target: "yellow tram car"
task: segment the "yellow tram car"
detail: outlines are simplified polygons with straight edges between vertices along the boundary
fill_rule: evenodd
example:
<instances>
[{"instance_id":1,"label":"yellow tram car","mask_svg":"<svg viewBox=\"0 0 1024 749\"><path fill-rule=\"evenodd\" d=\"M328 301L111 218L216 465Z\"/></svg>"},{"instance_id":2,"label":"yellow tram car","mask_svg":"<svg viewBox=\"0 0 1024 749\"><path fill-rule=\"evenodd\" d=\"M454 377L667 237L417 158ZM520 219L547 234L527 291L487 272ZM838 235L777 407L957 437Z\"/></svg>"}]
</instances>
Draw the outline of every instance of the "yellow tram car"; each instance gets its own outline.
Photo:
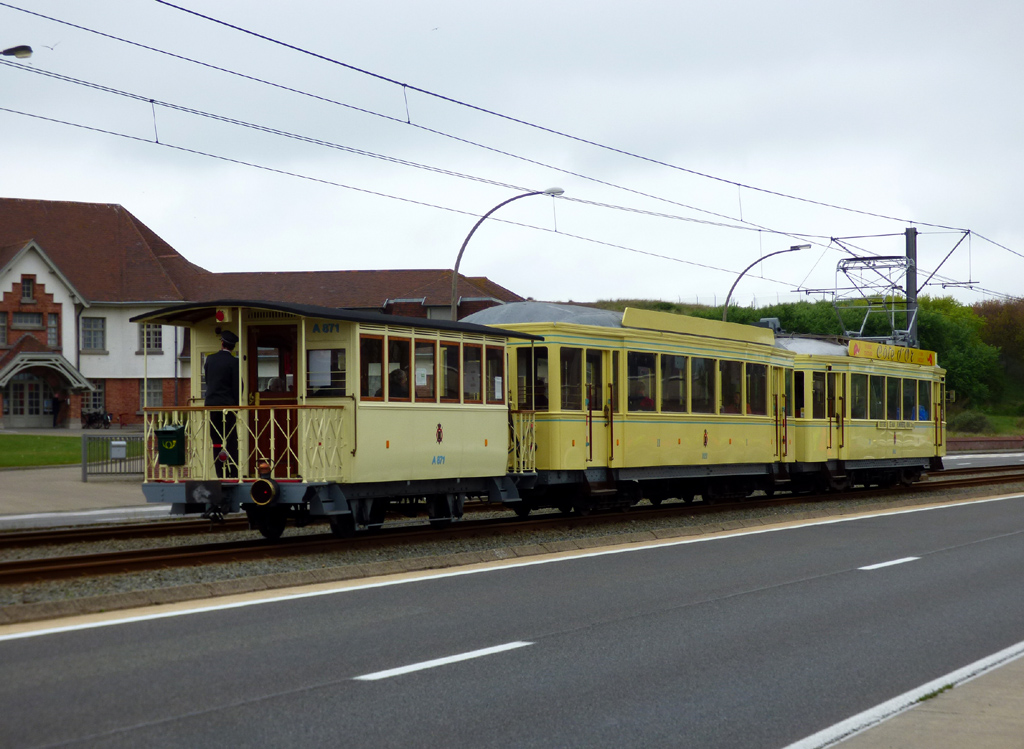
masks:
<instances>
[{"instance_id":1,"label":"yellow tram car","mask_svg":"<svg viewBox=\"0 0 1024 749\"><path fill-rule=\"evenodd\" d=\"M945 450L944 373L931 352L864 342L781 335L772 329L634 309L618 312L568 305L522 302L490 308L455 323L302 305L228 300L170 307L133 318L135 322L186 326L190 330L191 396L188 405L145 409L147 502L170 503L175 514L246 512L252 525L271 539L280 535L289 519L298 524L325 517L338 536L381 525L389 508L411 513L420 505L437 525L458 518L469 495L504 503L523 517L535 508L554 507L566 512L628 507L645 497L656 505L669 498L707 501L780 491L804 492L915 481L923 471L940 469ZM204 359L219 349L223 329L237 334L242 405L205 407ZM229 414L234 417L235 450L213 449L227 439L215 427Z\"/></svg>"},{"instance_id":2,"label":"yellow tram car","mask_svg":"<svg viewBox=\"0 0 1024 749\"><path fill-rule=\"evenodd\" d=\"M509 458L510 417L506 393L506 348L509 338L527 335L469 323L401 317L339 309L244 300L177 305L132 318L134 322L186 326L190 331L191 395L188 405L145 409L146 469L143 491L148 502L172 504L172 514L247 512L251 524L271 539L280 535L289 519L298 524L326 516L337 535L380 525L388 508L402 502L406 511L424 503L431 519L439 524L460 516L467 494L510 503L518 501L517 479L533 476L532 453L524 450ZM241 405L205 407L204 358L219 350L222 330L237 334ZM520 446L532 443L529 420L517 419L514 426ZM220 417L235 417L232 434L217 434ZM214 445L231 443L234 449L216 451Z\"/></svg>"},{"instance_id":3,"label":"yellow tram car","mask_svg":"<svg viewBox=\"0 0 1024 749\"><path fill-rule=\"evenodd\" d=\"M944 376L933 353L864 342L777 335L773 329L628 308L621 312L566 305L525 302L490 308L465 319L535 336L510 342L511 408L535 416L537 480L515 508L521 515L541 506L586 512L596 508L625 507L645 497L657 505L670 496L689 501L699 494L705 501L785 490L800 492L916 480L924 470L939 470L944 452Z\"/></svg>"}]
</instances>

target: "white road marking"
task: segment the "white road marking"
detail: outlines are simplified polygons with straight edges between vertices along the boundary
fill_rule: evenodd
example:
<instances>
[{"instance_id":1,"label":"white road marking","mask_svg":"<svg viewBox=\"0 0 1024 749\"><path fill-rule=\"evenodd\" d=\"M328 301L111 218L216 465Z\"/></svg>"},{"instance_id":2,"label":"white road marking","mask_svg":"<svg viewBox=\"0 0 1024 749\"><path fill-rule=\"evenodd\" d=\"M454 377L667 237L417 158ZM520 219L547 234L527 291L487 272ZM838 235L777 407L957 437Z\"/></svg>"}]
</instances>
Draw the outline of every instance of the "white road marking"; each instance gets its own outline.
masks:
<instances>
[{"instance_id":1,"label":"white road marking","mask_svg":"<svg viewBox=\"0 0 1024 749\"><path fill-rule=\"evenodd\" d=\"M861 732L871 728L917 705L921 698L951 685L955 687L1019 658L1024 654L1024 642L1020 642L1005 649L918 687L794 743L783 749L823 749L837 744Z\"/></svg>"},{"instance_id":2,"label":"white road marking","mask_svg":"<svg viewBox=\"0 0 1024 749\"><path fill-rule=\"evenodd\" d=\"M501 645L423 662L355 677L354 680L367 681L374 681L463 661L507 651L535 644L531 642L519 641Z\"/></svg>"},{"instance_id":3,"label":"white road marking","mask_svg":"<svg viewBox=\"0 0 1024 749\"><path fill-rule=\"evenodd\" d=\"M365 583L340 582L336 587L294 593L276 594L272 592L265 598L238 600L213 604L204 604L167 611L125 615L114 612L91 616L104 617L70 625L45 626L51 622L30 623L0 626L0 642L83 630L116 625L220 611L264 604L295 600L474 574L479 574L603 556L700 543L706 543L745 536L864 520L873 518L949 509L1024 498L1020 493L953 504L880 512L848 517L833 518L718 535L654 542L636 546L618 547L568 555L564 554L507 563L489 562L486 566L437 572L430 571L418 576L406 576Z\"/></svg>"},{"instance_id":4,"label":"white road marking","mask_svg":"<svg viewBox=\"0 0 1024 749\"><path fill-rule=\"evenodd\" d=\"M858 568L859 570L868 571L901 564L921 559L918 557L907 557L899 559Z\"/></svg>"}]
</instances>

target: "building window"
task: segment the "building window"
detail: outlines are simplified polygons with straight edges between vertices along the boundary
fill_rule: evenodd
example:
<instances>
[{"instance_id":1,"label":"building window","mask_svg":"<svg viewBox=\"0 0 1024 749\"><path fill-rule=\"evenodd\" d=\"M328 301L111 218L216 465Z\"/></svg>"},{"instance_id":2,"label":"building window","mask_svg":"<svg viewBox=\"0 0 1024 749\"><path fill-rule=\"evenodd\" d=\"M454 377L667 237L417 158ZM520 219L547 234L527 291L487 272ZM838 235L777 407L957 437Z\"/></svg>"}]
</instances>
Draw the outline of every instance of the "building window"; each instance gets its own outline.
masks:
<instances>
[{"instance_id":1,"label":"building window","mask_svg":"<svg viewBox=\"0 0 1024 749\"><path fill-rule=\"evenodd\" d=\"M6 346L8 342L7 329L7 313L0 311L0 346Z\"/></svg>"},{"instance_id":2,"label":"building window","mask_svg":"<svg viewBox=\"0 0 1024 749\"><path fill-rule=\"evenodd\" d=\"M43 317L42 313L19 312L13 312L12 317L12 328L19 329L43 329Z\"/></svg>"},{"instance_id":3,"label":"building window","mask_svg":"<svg viewBox=\"0 0 1024 749\"><path fill-rule=\"evenodd\" d=\"M47 345L52 348L59 348L59 314L55 313L50 313L47 317Z\"/></svg>"},{"instance_id":4,"label":"building window","mask_svg":"<svg viewBox=\"0 0 1024 749\"><path fill-rule=\"evenodd\" d=\"M85 317L81 318L82 326L82 350L97 351L105 351L106 347L105 336L105 318Z\"/></svg>"},{"instance_id":5,"label":"building window","mask_svg":"<svg viewBox=\"0 0 1024 749\"><path fill-rule=\"evenodd\" d=\"M139 397L140 408L145 407L153 408L163 406L163 380L159 378L144 379L139 381L140 389L140 399Z\"/></svg>"},{"instance_id":6,"label":"building window","mask_svg":"<svg viewBox=\"0 0 1024 749\"><path fill-rule=\"evenodd\" d=\"M23 276L21 280L21 302L34 302L35 298L34 294L35 288L35 282L34 278L27 276Z\"/></svg>"},{"instance_id":7,"label":"building window","mask_svg":"<svg viewBox=\"0 0 1024 749\"><path fill-rule=\"evenodd\" d=\"M141 352L162 352L162 326L158 324L139 323L139 337L138 350Z\"/></svg>"},{"instance_id":8,"label":"building window","mask_svg":"<svg viewBox=\"0 0 1024 749\"><path fill-rule=\"evenodd\" d=\"M105 380L99 379L89 379L90 384L94 386L95 390L84 394L83 396L82 409L84 413L105 412Z\"/></svg>"}]
</instances>

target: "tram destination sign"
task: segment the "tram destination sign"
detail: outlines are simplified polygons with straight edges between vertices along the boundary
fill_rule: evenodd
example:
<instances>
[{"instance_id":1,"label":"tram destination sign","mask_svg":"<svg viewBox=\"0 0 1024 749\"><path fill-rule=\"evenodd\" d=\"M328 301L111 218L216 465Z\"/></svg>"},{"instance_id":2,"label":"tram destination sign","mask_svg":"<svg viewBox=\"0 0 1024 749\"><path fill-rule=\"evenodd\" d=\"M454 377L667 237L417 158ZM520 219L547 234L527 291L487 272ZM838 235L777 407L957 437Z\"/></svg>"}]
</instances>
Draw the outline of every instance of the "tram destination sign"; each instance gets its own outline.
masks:
<instances>
[{"instance_id":1,"label":"tram destination sign","mask_svg":"<svg viewBox=\"0 0 1024 749\"><path fill-rule=\"evenodd\" d=\"M930 351L865 341L849 341L848 352L849 356L875 359L884 361L931 366L937 365L937 353Z\"/></svg>"}]
</instances>

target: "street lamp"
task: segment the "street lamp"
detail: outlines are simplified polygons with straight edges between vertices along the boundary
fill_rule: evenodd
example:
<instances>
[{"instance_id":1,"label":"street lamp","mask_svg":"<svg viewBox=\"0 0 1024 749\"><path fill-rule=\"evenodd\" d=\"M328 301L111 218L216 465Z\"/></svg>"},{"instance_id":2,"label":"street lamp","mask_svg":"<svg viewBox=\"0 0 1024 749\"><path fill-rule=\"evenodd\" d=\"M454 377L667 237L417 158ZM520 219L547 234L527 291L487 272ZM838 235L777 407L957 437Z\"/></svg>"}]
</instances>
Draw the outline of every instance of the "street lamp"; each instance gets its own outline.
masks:
<instances>
[{"instance_id":1,"label":"street lamp","mask_svg":"<svg viewBox=\"0 0 1024 749\"><path fill-rule=\"evenodd\" d=\"M738 276L730 289L726 299L723 311L722 321L726 323L730 298L740 279L752 268L763 260L773 256L800 250L808 249L812 246L809 244L791 246L790 248L773 252L763 256L745 268Z\"/></svg>"},{"instance_id":2,"label":"street lamp","mask_svg":"<svg viewBox=\"0 0 1024 749\"><path fill-rule=\"evenodd\" d=\"M458 271L463 254L469 241L477 229L489 216L502 207L516 200L537 195L561 196L565 191L559 187L552 187L542 191L534 191L520 194L506 200L493 207L476 222L464 240L457 256L452 279L451 302L451 321L457 321L457 291Z\"/></svg>"},{"instance_id":3,"label":"street lamp","mask_svg":"<svg viewBox=\"0 0 1024 749\"><path fill-rule=\"evenodd\" d=\"M32 48L27 45L20 45L3 50L1 54L4 56L12 56L21 59L29 58L32 54Z\"/></svg>"}]
</instances>

